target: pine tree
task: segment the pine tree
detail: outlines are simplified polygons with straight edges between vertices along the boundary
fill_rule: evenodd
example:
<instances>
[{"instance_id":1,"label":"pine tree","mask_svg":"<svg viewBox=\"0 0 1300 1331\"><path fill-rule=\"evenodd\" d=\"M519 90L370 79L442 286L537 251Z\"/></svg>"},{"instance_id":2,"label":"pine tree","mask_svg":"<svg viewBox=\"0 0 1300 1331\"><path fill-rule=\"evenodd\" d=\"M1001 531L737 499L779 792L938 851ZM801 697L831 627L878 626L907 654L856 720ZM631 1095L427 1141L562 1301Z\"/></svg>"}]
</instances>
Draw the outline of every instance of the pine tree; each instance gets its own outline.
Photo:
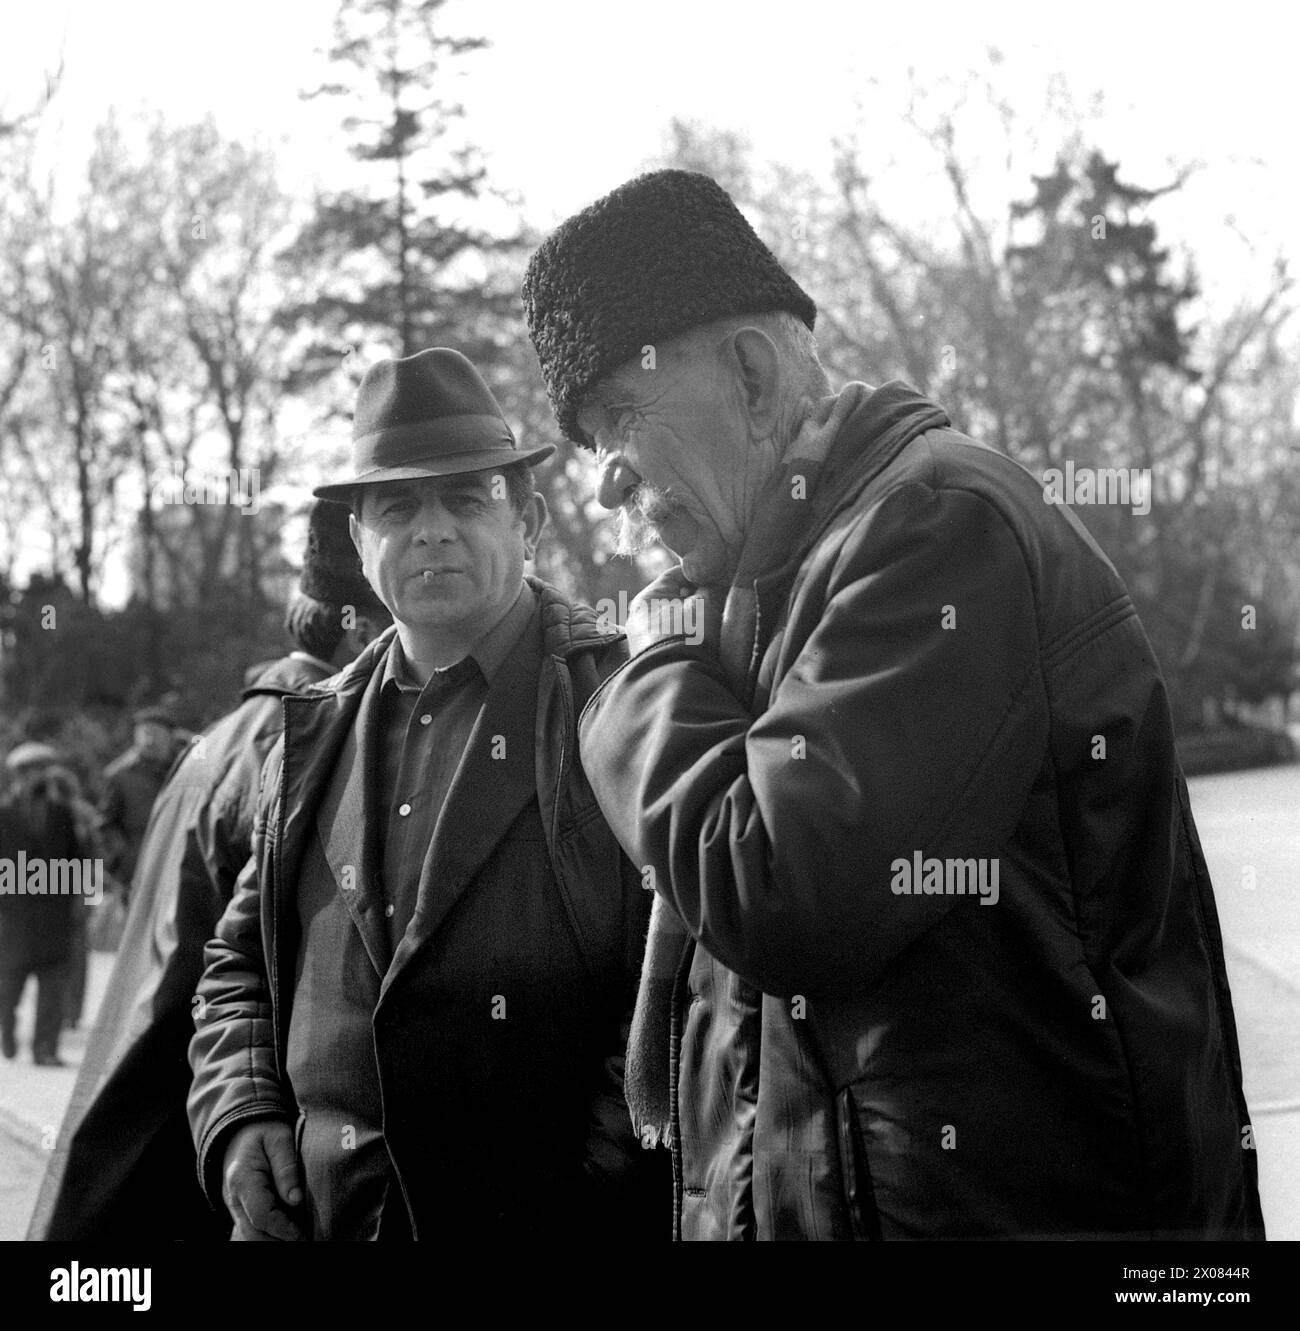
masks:
<instances>
[{"instance_id":1,"label":"pine tree","mask_svg":"<svg viewBox=\"0 0 1300 1331\"><path fill-rule=\"evenodd\" d=\"M304 380L332 371L347 347L378 345L384 354L407 356L431 345L452 344L476 360L501 342L493 327L500 317L510 318L517 292L496 277L495 257L515 246L515 238L499 239L471 222L474 205L490 192L480 153L456 134L464 110L444 93L451 64L486 45L485 38L449 36L439 29L444 0L344 0L336 17L333 42L327 54L337 76L304 96L338 98L347 109L341 126L350 139L349 153L363 167L359 185L321 196L294 249L325 261L333 278L312 301L292 308L288 317L315 330L317 339L304 358Z\"/></svg>"}]
</instances>

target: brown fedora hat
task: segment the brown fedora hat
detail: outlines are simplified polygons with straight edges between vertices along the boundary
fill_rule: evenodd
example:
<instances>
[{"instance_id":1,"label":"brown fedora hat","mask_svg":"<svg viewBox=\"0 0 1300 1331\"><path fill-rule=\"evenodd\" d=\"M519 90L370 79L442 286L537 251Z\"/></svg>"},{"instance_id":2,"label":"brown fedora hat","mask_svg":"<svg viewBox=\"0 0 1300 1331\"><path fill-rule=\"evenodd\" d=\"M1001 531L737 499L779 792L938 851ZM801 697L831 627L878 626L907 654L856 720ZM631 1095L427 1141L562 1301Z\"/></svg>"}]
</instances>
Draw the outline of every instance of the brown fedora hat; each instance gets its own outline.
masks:
<instances>
[{"instance_id":1,"label":"brown fedora hat","mask_svg":"<svg viewBox=\"0 0 1300 1331\"><path fill-rule=\"evenodd\" d=\"M481 471L525 461L534 466L555 453L552 443L521 450L497 403L477 369L464 355L450 348L432 348L406 358L382 360L367 371L359 388L353 424L352 477L314 488L315 497L345 503L357 486Z\"/></svg>"}]
</instances>

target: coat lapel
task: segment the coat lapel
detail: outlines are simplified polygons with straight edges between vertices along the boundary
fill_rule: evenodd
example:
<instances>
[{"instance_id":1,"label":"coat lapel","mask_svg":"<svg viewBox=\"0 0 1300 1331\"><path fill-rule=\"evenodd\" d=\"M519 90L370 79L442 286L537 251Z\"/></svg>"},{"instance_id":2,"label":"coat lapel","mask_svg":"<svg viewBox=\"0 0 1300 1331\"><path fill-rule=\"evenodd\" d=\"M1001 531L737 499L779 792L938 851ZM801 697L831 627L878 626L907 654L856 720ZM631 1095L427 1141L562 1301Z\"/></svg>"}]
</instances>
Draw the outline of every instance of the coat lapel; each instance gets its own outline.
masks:
<instances>
[{"instance_id":1,"label":"coat lapel","mask_svg":"<svg viewBox=\"0 0 1300 1331\"><path fill-rule=\"evenodd\" d=\"M316 817L316 832L339 893L362 939L371 962L380 978L387 972L392 957L384 913L385 893L379 870L378 834L383 821L375 805L375 773L379 688L384 670L380 666L373 671L323 797Z\"/></svg>"},{"instance_id":2,"label":"coat lapel","mask_svg":"<svg viewBox=\"0 0 1300 1331\"><path fill-rule=\"evenodd\" d=\"M541 656L540 624L535 618L494 678L442 810L421 872L415 912L385 977L384 991L446 918L473 881L475 875L536 792L535 736ZM539 841L538 854L547 854L546 846Z\"/></svg>"}]
</instances>

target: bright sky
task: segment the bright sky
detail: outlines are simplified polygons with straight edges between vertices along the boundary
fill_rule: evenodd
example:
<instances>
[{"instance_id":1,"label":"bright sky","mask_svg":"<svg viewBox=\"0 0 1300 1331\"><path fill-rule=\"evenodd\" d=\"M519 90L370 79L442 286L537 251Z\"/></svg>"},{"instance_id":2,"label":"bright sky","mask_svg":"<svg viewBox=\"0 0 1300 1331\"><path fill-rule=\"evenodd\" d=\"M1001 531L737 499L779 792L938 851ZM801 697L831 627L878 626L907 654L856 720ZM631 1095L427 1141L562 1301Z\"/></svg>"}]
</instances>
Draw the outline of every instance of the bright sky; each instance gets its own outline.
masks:
<instances>
[{"instance_id":1,"label":"bright sky","mask_svg":"<svg viewBox=\"0 0 1300 1331\"><path fill-rule=\"evenodd\" d=\"M491 49L465 58L456 89L468 111L470 135L490 153L498 182L518 190L538 224L553 222L631 175L660 147L664 126L673 114L747 132L759 156L815 167L827 161L830 139L854 125L860 100L869 101L860 133L871 147L890 150L906 144L891 116L891 97L911 65L934 83L979 62L988 44L1003 52L998 83L1030 123L1040 114L1046 78L1059 70L1080 104L1104 94L1097 139L1142 183L1166 179L1168 161L1202 161L1207 167L1168 225L1195 238L1198 250L1227 245L1226 216L1265 250L1290 240L1300 201L1294 142L1294 35L1279 31L1280 5L1251 3L1205 12L1138 0L1073 5L930 3L884 7L845 0L794 1L658 0L637 5L581 0L447 0L445 28L491 39ZM162 0L48 0L38 5L10 0L0 78L10 110L28 103L63 45L67 68L58 107L71 147L110 105L151 104L182 120L213 109L228 132L287 137L292 170L325 175L338 150L337 108L297 98L319 68L313 51L329 39L335 0L227 0L213 7ZM871 100L871 78L883 80L884 90Z\"/></svg>"},{"instance_id":2,"label":"bright sky","mask_svg":"<svg viewBox=\"0 0 1300 1331\"><path fill-rule=\"evenodd\" d=\"M869 163L903 158L889 176L893 207L922 226L948 199L912 162L920 160L896 118L910 65L932 86L983 63L987 46L1003 55L992 76L1027 125L1043 127L1042 155L1017 164L1015 191L1025 195L1029 169L1048 170L1055 138L1043 110L1048 81L1060 74L1077 105L1097 104L1094 139L1137 184L1163 184L1175 163L1202 163L1189 186L1156 217L1168 237L1195 250L1210 297L1221 311L1262 281L1278 248L1295 253L1300 180L1295 169L1294 41L1278 27L1278 4L1241 3L1206 12L1138 1L1070 5L931 3L882 7L846 0L747 1L669 0L620 5L607 0L447 0L444 30L490 38L491 48L462 60L453 91L468 111L467 136L487 152L495 183L520 193L531 221L545 228L640 170L663 146L665 126L673 115L747 134L758 160L775 159L822 173L835 136L856 130ZM35 101L62 48L66 73L52 112L61 129L61 159L74 181L90 128L111 106L160 108L178 122L213 111L227 133L279 140L290 177L328 182L343 163L337 105L298 97L324 70L315 50L329 42L335 0L226 0L220 5L179 4L174 0L9 0L0 61L0 113L15 114ZM967 147L988 152L992 143L972 123Z\"/></svg>"}]
</instances>

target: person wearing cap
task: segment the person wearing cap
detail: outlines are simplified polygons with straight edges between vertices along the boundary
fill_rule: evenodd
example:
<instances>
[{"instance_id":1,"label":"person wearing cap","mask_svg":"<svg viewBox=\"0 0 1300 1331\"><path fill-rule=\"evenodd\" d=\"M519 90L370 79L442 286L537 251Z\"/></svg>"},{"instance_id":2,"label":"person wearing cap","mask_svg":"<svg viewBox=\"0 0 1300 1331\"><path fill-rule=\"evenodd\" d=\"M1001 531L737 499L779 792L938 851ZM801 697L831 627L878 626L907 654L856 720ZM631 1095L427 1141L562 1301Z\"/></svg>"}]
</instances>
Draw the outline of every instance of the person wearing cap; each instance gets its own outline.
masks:
<instances>
[{"instance_id":1,"label":"person wearing cap","mask_svg":"<svg viewBox=\"0 0 1300 1331\"><path fill-rule=\"evenodd\" d=\"M655 534L681 561L632 603L627 625L632 657L590 700L579 723L583 762L604 815L657 894L625 1073L636 1123L675 1152L675 1235L684 1240L1077 1237L1262 1238L1255 1155L1214 899L1176 756L1165 685L1127 591L1081 524L1014 461L954 430L944 410L899 381L832 388L816 354L814 305L713 179L694 172L660 171L634 179L564 222L531 257L523 289L528 325L563 434L596 453L599 499L619 513L628 546Z\"/></svg>"},{"instance_id":2,"label":"person wearing cap","mask_svg":"<svg viewBox=\"0 0 1300 1331\"><path fill-rule=\"evenodd\" d=\"M574 1235L627 1239L667 1232L667 1181L652 1154L639 1150L622 1102L621 1061L649 910L648 895L599 814L577 754L576 718L588 695L625 657L621 634L602 630L593 611L525 573L547 518L531 472L555 446L520 447L477 369L454 349L437 348L370 367L357 393L352 473L314 493L350 504L353 535L368 579L396 623L335 680L286 702L284 734L264 769L254 856L213 939L198 994L190 1114L201 1180L214 1205L229 1207L239 1239L553 1240Z\"/></svg>"},{"instance_id":3,"label":"person wearing cap","mask_svg":"<svg viewBox=\"0 0 1300 1331\"><path fill-rule=\"evenodd\" d=\"M236 708L195 737L155 800L132 880L130 906L117 956L29 1225L31 1240L100 1241L112 1238L225 1239L231 1230L228 1217L212 1210L198 1185L185 1105L191 1079L187 1049L193 1033L193 996L203 969L203 953L250 853L261 764L280 732L283 698L332 676L392 621L366 582L350 534L347 510L320 500L310 510L304 564L283 621L294 650L261 666Z\"/></svg>"},{"instance_id":4,"label":"person wearing cap","mask_svg":"<svg viewBox=\"0 0 1300 1331\"><path fill-rule=\"evenodd\" d=\"M171 716L159 706L138 708L133 714L133 745L107 766L103 772L104 790L100 805L100 833L105 846L107 871L124 886L129 885L151 810L175 757Z\"/></svg>"},{"instance_id":5,"label":"person wearing cap","mask_svg":"<svg viewBox=\"0 0 1300 1331\"><path fill-rule=\"evenodd\" d=\"M0 1049L7 1060L17 1057L16 1010L28 977L37 981L35 1016L31 1048L33 1063L38 1066L63 1066L57 1047L64 1018L67 968L76 934L75 912L83 905L75 894L48 891L52 861L80 861L91 857L89 848L78 833L74 809L60 797L53 772L65 762L59 751L44 743L29 742L18 745L4 760L9 788L0 800L0 950ZM44 868L39 877L31 871L36 864ZM39 880L42 889L34 894L30 888Z\"/></svg>"},{"instance_id":6,"label":"person wearing cap","mask_svg":"<svg viewBox=\"0 0 1300 1331\"><path fill-rule=\"evenodd\" d=\"M66 761L60 761L48 770L48 782L55 798L72 809L77 837L90 859L103 861L103 843L99 828L100 810L87 795L80 776L74 766ZM75 1029L80 1025L84 1005L88 963L87 953L88 935L86 911L73 912L73 928L68 957L64 971L64 1028Z\"/></svg>"}]
</instances>

